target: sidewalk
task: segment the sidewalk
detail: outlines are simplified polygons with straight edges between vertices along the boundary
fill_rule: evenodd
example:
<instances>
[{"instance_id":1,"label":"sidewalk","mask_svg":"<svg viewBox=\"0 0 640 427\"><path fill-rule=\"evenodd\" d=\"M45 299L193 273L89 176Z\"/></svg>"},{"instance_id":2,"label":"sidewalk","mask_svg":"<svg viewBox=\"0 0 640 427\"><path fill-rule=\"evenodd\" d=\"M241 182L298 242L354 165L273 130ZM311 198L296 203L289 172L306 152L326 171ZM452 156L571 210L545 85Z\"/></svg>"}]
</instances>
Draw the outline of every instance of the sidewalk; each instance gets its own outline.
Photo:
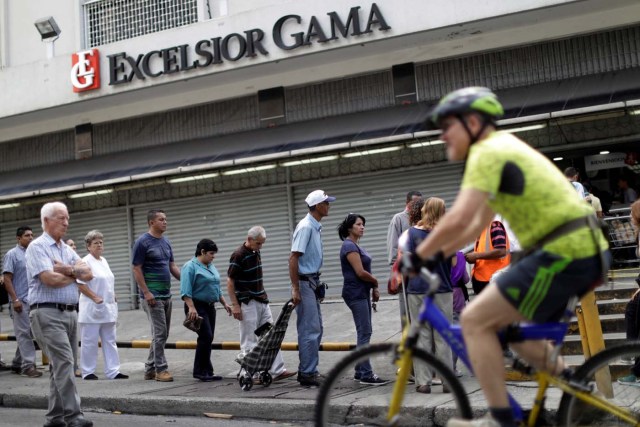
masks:
<instances>
[{"instance_id":1,"label":"sidewalk","mask_svg":"<svg viewBox=\"0 0 640 427\"><path fill-rule=\"evenodd\" d=\"M104 380L101 355L96 375L101 379L97 381L76 380L84 411L117 411L133 414L189 415L196 416L206 412L229 414L240 417L282 421L312 421L317 389L300 388L295 376L267 387L256 385L248 392L242 391L235 378L240 366L234 361L237 352L232 350L214 350L212 356L215 372L223 376L224 381L203 383L191 378L194 350L166 350L170 371L176 380L170 383L143 380L144 363L148 349L120 349L121 371L131 377L127 380ZM47 408L48 372L41 378L32 379L19 376L4 370L0 375L0 406L43 409ZM338 301L322 304L325 342L355 342L355 329L350 312L344 303ZM341 413L352 416L360 414L364 423L377 413L376 402L390 393L389 386L379 387L362 386L357 392L348 393L341 397ZM436 425L442 425L454 414L449 395L435 392L430 395L420 395L413 393L404 410L432 416ZM400 324L397 299L384 299L378 303L378 312L373 314L374 327L373 342L398 340ZM120 312L118 327L118 341L137 339L149 339L149 325L143 311L136 310ZM222 310L218 310L215 341L239 341L237 322ZM175 300L169 341L196 340L196 335L181 325L184 316L181 305ZM486 405L475 379L466 374L461 379L469 395L473 410L478 413L486 411ZM533 401L536 389L533 383L513 383L509 389L525 408L529 408ZM320 373L326 373L346 353L342 352L320 352ZM16 342L0 342L0 352L5 362L11 363ZM551 390L545 406L554 414L560 399L559 390ZM288 370L297 370L298 352L287 351L283 353ZM291 318L285 341L296 342L295 311ZM0 314L2 333L12 334L7 309ZM272 303L273 314L276 318L283 303Z\"/></svg>"}]
</instances>

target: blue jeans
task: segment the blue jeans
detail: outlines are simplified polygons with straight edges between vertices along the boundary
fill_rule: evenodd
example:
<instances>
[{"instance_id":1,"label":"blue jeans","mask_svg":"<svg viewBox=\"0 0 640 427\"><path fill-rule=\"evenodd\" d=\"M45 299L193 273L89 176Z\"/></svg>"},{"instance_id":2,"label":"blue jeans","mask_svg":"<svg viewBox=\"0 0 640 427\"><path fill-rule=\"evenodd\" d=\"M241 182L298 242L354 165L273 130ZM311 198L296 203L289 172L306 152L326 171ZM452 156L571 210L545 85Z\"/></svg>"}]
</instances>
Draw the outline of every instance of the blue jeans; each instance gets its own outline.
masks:
<instances>
[{"instance_id":1,"label":"blue jeans","mask_svg":"<svg viewBox=\"0 0 640 427\"><path fill-rule=\"evenodd\" d=\"M371 319L372 313L371 303L369 299L344 300L351 311L354 319L357 335L357 347L360 347L369 344L372 333L372 323ZM367 378L373 376L373 371L369 360L360 363L355 366L355 374L357 378Z\"/></svg>"},{"instance_id":2,"label":"blue jeans","mask_svg":"<svg viewBox=\"0 0 640 427\"><path fill-rule=\"evenodd\" d=\"M214 337L216 318L216 310L214 305L193 299L193 302L197 312L203 319L198 335L193 368L193 375L208 376L212 376L214 372L213 366L211 360L211 347ZM185 314L187 314L189 309L185 302L184 307Z\"/></svg>"},{"instance_id":3,"label":"blue jeans","mask_svg":"<svg viewBox=\"0 0 640 427\"><path fill-rule=\"evenodd\" d=\"M298 370L299 374L307 376L315 376L318 372L317 368L319 361L319 349L323 333L322 317L319 303L316 297L314 290L318 283L318 278L313 278L312 282L301 280L299 282L301 302L296 307L299 356L299 365Z\"/></svg>"}]
</instances>

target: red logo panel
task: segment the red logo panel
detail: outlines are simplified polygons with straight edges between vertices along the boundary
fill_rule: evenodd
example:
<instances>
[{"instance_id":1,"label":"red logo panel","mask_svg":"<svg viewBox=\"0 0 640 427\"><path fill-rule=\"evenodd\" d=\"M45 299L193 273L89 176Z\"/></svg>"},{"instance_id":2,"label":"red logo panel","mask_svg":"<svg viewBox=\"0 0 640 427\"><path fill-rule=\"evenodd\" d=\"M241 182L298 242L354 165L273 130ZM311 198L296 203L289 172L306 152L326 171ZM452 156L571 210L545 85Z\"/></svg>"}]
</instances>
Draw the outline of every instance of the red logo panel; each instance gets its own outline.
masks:
<instances>
[{"instance_id":1,"label":"red logo panel","mask_svg":"<svg viewBox=\"0 0 640 427\"><path fill-rule=\"evenodd\" d=\"M97 48L84 51L72 54L72 65L70 73L70 78L73 88L73 92L77 93L90 90L97 89L100 87L99 56L99 52Z\"/></svg>"}]
</instances>

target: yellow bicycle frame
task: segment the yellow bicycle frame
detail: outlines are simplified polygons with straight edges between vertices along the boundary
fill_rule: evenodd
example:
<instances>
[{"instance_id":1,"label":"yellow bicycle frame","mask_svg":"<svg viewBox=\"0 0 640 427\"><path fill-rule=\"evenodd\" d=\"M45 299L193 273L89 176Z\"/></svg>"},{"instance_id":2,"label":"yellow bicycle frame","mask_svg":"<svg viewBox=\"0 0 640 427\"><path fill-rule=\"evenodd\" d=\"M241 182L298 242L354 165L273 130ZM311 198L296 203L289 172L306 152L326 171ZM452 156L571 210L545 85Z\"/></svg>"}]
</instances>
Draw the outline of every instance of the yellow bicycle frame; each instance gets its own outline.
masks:
<instances>
[{"instance_id":1,"label":"yellow bicycle frame","mask_svg":"<svg viewBox=\"0 0 640 427\"><path fill-rule=\"evenodd\" d=\"M545 396L549 386L554 386L565 392L570 394L589 405L609 413L630 424L640 427L631 411L618 407L594 394L576 389L562 379L543 371L534 373L534 378L538 385L538 389L533 406L526 423L527 427L534 427L542 409ZM406 387L412 368L412 358L413 352L411 348L404 346L411 327L408 323L403 332L397 351L398 356L394 362L398 369L397 378L393 391L387 417L388 425L395 425L398 421Z\"/></svg>"},{"instance_id":2,"label":"yellow bicycle frame","mask_svg":"<svg viewBox=\"0 0 640 427\"><path fill-rule=\"evenodd\" d=\"M406 340L411 326L409 322L407 322L402 334L401 340L397 350L399 357L396 359L395 364L398 368L397 379L394 386L391 400L387 416L388 425L395 425L397 423L399 414L401 408L405 390L412 368L412 349L405 346Z\"/></svg>"},{"instance_id":3,"label":"yellow bicycle frame","mask_svg":"<svg viewBox=\"0 0 640 427\"><path fill-rule=\"evenodd\" d=\"M550 385L556 386L564 392L571 394L587 404L607 412L627 422L631 425L640 426L635 417L630 411L619 407L589 392L585 392L577 389L568 384L565 380L561 379L546 372L541 371L535 373L535 379L538 384L538 391L531 411L528 418L527 423L527 427L534 427L537 419L542 408L542 405L546 391Z\"/></svg>"}]
</instances>

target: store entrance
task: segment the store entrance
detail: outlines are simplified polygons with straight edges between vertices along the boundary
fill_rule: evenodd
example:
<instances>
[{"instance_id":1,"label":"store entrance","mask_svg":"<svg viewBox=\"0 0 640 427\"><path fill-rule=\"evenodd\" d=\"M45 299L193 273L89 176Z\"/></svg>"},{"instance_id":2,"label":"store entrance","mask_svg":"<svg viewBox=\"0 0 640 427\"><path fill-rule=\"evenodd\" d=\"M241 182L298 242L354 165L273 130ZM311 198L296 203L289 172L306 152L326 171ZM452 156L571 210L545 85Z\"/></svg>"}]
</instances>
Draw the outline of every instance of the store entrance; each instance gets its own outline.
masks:
<instances>
[{"instance_id":1,"label":"store entrance","mask_svg":"<svg viewBox=\"0 0 640 427\"><path fill-rule=\"evenodd\" d=\"M637 232L632 222L630 212L630 205L637 199L640 192L640 141L633 142L604 145L558 152L548 155L562 172L571 166L578 171L578 181L583 185L585 192L585 201L593 206L594 210L598 210L597 206L601 206L602 212L601 216L607 225L610 245L614 258L614 267L628 266L639 263L637 252L638 243Z\"/></svg>"}]
</instances>

